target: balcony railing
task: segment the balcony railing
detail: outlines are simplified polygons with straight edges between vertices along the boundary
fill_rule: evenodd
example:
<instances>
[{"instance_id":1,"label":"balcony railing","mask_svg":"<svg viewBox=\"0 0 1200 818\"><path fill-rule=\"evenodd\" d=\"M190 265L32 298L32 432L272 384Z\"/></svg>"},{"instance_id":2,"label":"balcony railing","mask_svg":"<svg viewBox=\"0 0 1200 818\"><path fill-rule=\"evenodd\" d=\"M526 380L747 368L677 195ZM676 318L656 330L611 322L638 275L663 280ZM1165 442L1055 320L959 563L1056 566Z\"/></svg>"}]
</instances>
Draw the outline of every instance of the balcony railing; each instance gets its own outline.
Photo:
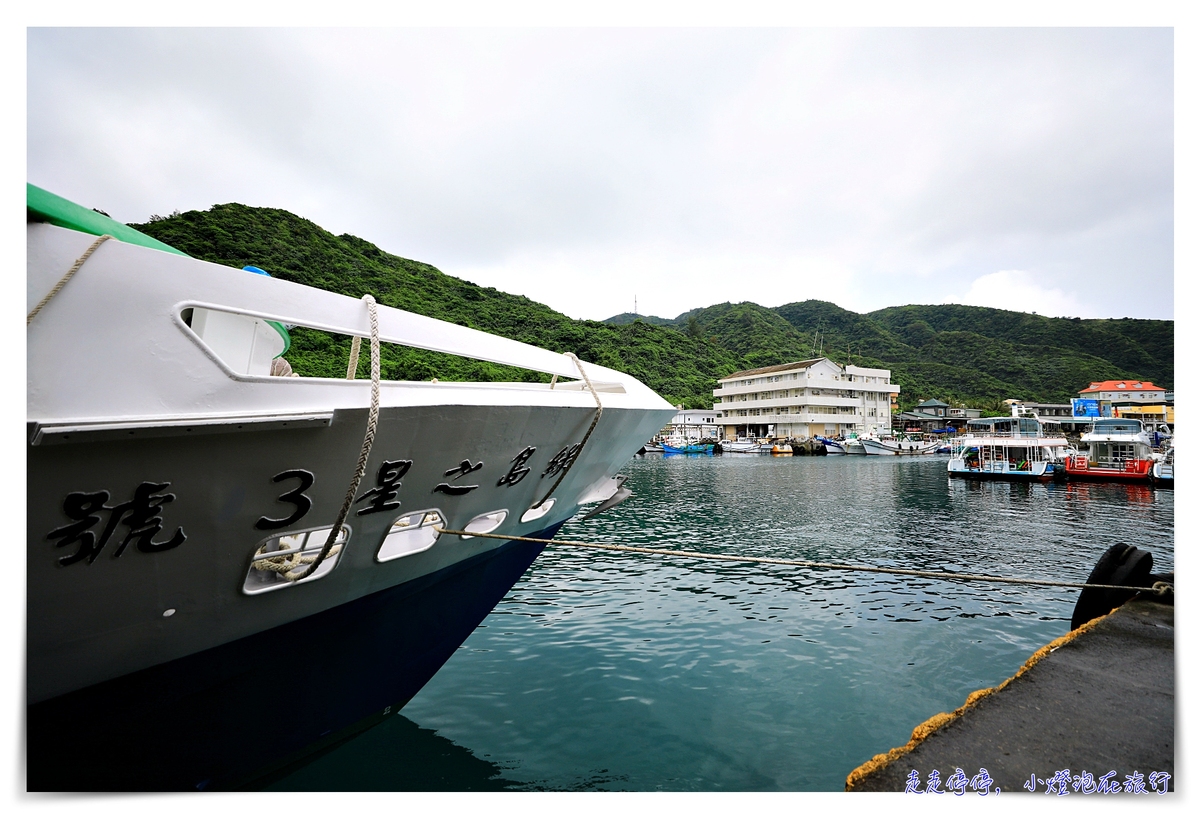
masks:
<instances>
[{"instance_id":1,"label":"balcony railing","mask_svg":"<svg viewBox=\"0 0 1200 818\"><path fill-rule=\"evenodd\" d=\"M823 413L781 414L765 414L742 416L723 415L719 420L722 425L761 424L786 424L817 423L859 425L864 423L863 417L858 414ZM870 418L866 420L877 423L886 423L886 416L882 418Z\"/></svg>"}]
</instances>

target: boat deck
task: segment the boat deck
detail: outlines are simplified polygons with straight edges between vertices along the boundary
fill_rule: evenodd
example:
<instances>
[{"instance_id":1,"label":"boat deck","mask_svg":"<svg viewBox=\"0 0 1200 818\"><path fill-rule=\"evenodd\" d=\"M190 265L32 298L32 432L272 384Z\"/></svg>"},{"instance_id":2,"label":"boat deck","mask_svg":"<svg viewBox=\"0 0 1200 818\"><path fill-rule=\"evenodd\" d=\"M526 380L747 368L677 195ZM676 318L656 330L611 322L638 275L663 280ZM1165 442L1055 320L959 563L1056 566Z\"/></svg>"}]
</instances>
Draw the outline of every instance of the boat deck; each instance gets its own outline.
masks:
<instances>
[{"instance_id":1,"label":"boat deck","mask_svg":"<svg viewBox=\"0 0 1200 818\"><path fill-rule=\"evenodd\" d=\"M1123 788L1127 776L1141 775L1147 793L1174 788L1174 607L1136 598L1110 614L1086 624L1035 653L1016 676L994 689L975 693L954 714L939 714L916 728L908 745L874 757L847 776L846 791L904 791L914 785L925 794L932 770L940 771L941 793L959 768L969 781L983 769L1003 793L1066 787L1062 794L1079 794L1113 770L1109 781Z\"/></svg>"}]
</instances>

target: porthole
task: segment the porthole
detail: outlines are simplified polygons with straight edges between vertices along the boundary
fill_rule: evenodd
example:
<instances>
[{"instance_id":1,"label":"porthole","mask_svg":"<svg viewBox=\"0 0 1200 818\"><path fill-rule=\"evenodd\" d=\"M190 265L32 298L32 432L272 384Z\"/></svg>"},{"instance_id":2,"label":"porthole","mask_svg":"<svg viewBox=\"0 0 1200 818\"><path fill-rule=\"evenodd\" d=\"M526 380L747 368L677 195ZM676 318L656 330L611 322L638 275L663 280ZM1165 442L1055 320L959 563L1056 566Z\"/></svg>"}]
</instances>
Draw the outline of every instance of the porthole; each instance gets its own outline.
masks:
<instances>
[{"instance_id":1,"label":"porthole","mask_svg":"<svg viewBox=\"0 0 1200 818\"><path fill-rule=\"evenodd\" d=\"M552 498L547 500L539 506L532 507L523 513L520 518L520 523L528 523L539 519L545 516L555 504L556 500Z\"/></svg>"},{"instance_id":2,"label":"porthole","mask_svg":"<svg viewBox=\"0 0 1200 818\"><path fill-rule=\"evenodd\" d=\"M498 528L504 521L508 514L507 510L498 510L476 516L463 527L464 531L471 532L471 534L486 534L491 532ZM470 538L470 535L462 535L464 539Z\"/></svg>"},{"instance_id":3,"label":"porthole","mask_svg":"<svg viewBox=\"0 0 1200 818\"><path fill-rule=\"evenodd\" d=\"M437 509L411 512L394 521L388 531L376 555L376 560L381 563L429 550L441 534L437 529L444 526L444 519Z\"/></svg>"},{"instance_id":4,"label":"porthole","mask_svg":"<svg viewBox=\"0 0 1200 818\"><path fill-rule=\"evenodd\" d=\"M301 579L289 579L288 575L294 573L304 573L324 548L332 528L322 528L277 535L261 542L252 553L250 566L243 584L243 592L249 595L255 595L311 582L322 578L327 575L336 567L342 551L351 536L350 526L343 525L330 552L316 569Z\"/></svg>"}]
</instances>

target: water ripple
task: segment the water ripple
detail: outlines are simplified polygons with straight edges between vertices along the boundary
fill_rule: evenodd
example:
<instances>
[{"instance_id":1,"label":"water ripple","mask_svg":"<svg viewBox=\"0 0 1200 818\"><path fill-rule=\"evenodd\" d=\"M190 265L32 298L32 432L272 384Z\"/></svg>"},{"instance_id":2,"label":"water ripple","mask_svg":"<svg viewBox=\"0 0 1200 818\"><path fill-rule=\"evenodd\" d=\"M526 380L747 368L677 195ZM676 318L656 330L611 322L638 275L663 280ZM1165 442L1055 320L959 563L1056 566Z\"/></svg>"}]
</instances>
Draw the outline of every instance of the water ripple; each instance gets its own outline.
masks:
<instances>
[{"instance_id":1,"label":"water ripple","mask_svg":"<svg viewBox=\"0 0 1200 818\"><path fill-rule=\"evenodd\" d=\"M1007 679L1035 649L1068 630L1075 590L929 579L593 551L552 545L426 688L404 710L404 716L468 752L465 758L495 771L491 779L510 789L731 790L841 790L846 773L873 755L905 742L915 723L961 704L969 693ZM714 553L1083 581L1104 549L1120 540L1152 551L1157 571L1173 570L1173 493L1142 487L1099 484L1035 485L949 481L942 458L655 458L635 459L626 470L635 497L605 515L564 525L562 538ZM357 739L335 752L354 756Z\"/></svg>"}]
</instances>

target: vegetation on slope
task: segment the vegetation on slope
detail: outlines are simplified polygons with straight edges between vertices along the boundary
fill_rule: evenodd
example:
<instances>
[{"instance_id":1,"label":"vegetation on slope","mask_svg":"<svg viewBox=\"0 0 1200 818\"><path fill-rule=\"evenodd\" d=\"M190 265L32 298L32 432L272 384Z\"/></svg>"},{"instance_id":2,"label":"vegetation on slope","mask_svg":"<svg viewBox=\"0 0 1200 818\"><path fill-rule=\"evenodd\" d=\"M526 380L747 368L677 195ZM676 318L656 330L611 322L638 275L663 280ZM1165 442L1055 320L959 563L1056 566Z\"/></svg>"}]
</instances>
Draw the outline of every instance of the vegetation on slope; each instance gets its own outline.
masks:
<instances>
[{"instance_id":1,"label":"vegetation on slope","mask_svg":"<svg viewBox=\"0 0 1200 818\"><path fill-rule=\"evenodd\" d=\"M984 408L997 408L1006 397L1045 402L1066 402L1092 381L1114 378L1148 379L1168 389L1173 388L1173 321L1052 318L996 309L955 305L941 305L893 307L863 315L848 311L827 302L807 301L774 308L798 330L821 333L820 346L835 360L883 366L893 371L893 380L901 386L900 406L908 408L929 397Z\"/></svg>"}]
</instances>

